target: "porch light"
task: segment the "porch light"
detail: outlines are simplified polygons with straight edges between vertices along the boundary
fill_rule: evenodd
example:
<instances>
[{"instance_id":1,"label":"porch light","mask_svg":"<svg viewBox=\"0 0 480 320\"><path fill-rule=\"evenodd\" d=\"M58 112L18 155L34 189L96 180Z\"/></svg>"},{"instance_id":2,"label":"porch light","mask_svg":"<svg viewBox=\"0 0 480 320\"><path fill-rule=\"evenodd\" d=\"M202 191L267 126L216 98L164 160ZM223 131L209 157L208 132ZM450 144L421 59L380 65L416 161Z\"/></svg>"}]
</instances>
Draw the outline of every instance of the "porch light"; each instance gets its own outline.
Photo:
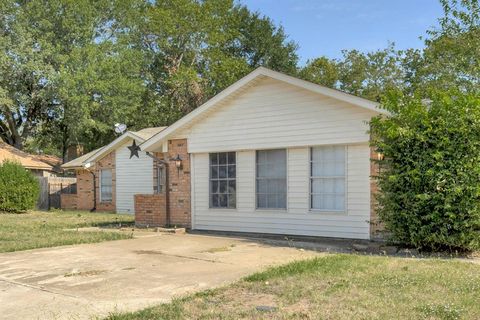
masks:
<instances>
[{"instance_id":1,"label":"porch light","mask_svg":"<svg viewBox=\"0 0 480 320\"><path fill-rule=\"evenodd\" d=\"M175 163L176 168L179 170L181 169L182 165L182 160L179 154L177 154L177 156L173 159L172 159Z\"/></svg>"},{"instance_id":2,"label":"porch light","mask_svg":"<svg viewBox=\"0 0 480 320\"><path fill-rule=\"evenodd\" d=\"M384 154L382 153L377 153L377 157L379 161L385 160L384 159Z\"/></svg>"}]
</instances>

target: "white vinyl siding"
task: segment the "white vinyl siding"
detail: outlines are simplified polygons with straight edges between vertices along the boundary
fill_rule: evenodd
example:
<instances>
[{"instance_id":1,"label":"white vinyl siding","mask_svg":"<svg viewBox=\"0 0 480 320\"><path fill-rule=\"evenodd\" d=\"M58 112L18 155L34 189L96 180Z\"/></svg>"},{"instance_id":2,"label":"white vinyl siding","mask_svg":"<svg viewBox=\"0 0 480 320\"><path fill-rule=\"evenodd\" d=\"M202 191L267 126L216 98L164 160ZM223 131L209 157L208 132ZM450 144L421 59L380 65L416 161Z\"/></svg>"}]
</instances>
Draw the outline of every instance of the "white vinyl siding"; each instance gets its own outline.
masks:
<instances>
[{"instance_id":1,"label":"white vinyl siding","mask_svg":"<svg viewBox=\"0 0 480 320\"><path fill-rule=\"evenodd\" d=\"M112 170L110 169L104 169L100 170L100 201L103 202L111 202L112 200Z\"/></svg>"},{"instance_id":2,"label":"white vinyl siding","mask_svg":"<svg viewBox=\"0 0 480 320\"><path fill-rule=\"evenodd\" d=\"M288 194L287 209L280 211L257 210L255 201L256 163L256 151L243 151L237 152L237 206L236 210L228 209L210 209L208 188L209 184L209 153L201 153L192 155L192 185L194 194L193 198L193 229L284 234L350 238L369 239L370 200L369 157L369 144L343 146L347 149L346 156L347 177L346 190L346 207L344 213L326 211L321 213L310 211L310 192L309 188L310 170L310 147L290 148L287 151Z\"/></svg>"},{"instance_id":3,"label":"white vinyl siding","mask_svg":"<svg viewBox=\"0 0 480 320\"><path fill-rule=\"evenodd\" d=\"M365 143L369 141L368 128L368 122L375 112L293 86L274 79L267 78L261 80L237 95L220 103L211 111L189 127L181 130L177 135L188 138L188 149L191 153L236 151L241 150L255 150L324 145Z\"/></svg>"},{"instance_id":4,"label":"white vinyl siding","mask_svg":"<svg viewBox=\"0 0 480 320\"><path fill-rule=\"evenodd\" d=\"M133 143L130 141L117 149L115 157L116 161L116 211L119 213L134 213L134 194L153 194L153 159L148 156L143 151L139 151L139 158L135 157L130 158L130 151L127 147Z\"/></svg>"}]
</instances>

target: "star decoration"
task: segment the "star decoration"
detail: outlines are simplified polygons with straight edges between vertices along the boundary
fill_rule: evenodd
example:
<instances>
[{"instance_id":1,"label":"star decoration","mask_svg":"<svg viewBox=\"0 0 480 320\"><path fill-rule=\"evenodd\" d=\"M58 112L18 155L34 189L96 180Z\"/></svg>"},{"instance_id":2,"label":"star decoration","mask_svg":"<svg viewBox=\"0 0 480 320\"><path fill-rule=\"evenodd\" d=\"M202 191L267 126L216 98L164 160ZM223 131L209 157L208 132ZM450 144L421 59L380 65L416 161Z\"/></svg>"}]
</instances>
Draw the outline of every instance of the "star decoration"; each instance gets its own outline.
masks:
<instances>
[{"instance_id":1,"label":"star decoration","mask_svg":"<svg viewBox=\"0 0 480 320\"><path fill-rule=\"evenodd\" d=\"M141 149L140 147L136 145L136 141L134 139L132 145L127 148L131 151L130 158L130 160L133 156L137 156L135 157L139 158L139 156L138 152L142 150Z\"/></svg>"}]
</instances>

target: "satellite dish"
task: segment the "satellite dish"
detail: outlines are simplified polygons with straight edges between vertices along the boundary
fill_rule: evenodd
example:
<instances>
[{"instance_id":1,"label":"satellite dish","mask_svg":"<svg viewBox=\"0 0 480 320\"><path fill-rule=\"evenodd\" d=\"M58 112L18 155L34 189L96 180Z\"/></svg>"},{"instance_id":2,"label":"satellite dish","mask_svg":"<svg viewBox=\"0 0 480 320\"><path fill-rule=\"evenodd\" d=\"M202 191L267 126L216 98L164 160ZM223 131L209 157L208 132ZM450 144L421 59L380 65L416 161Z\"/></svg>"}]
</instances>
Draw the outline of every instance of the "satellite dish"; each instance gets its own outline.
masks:
<instances>
[{"instance_id":1,"label":"satellite dish","mask_svg":"<svg viewBox=\"0 0 480 320\"><path fill-rule=\"evenodd\" d=\"M127 128L128 127L124 124L117 123L114 125L115 129L114 129L116 133L121 134L123 134Z\"/></svg>"}]
</instances>

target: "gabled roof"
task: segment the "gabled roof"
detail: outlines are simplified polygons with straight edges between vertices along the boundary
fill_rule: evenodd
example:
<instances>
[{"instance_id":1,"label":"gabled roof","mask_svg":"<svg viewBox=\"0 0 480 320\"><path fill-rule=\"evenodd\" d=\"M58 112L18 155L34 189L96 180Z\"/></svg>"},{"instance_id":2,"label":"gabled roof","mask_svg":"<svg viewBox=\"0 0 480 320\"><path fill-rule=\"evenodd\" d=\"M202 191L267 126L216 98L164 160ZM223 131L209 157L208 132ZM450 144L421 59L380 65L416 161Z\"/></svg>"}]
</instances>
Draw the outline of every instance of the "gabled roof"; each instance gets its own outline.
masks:
<instances>
[{"instance_id":1,"label":"gabled roof","mask_svg":"<svg viewBox=\"0 0 480 320\"><path fill-rule=\"evenodd\" d=\"M349 103L357 106L366 109L379 113L388 113L384 110L380 109L378 103L359 97L334 89L329 88L265 68L266 67L260 67L255 70L228 87L212 98L162 131L153 136L140 145L143 151L154 151L155 147L169 136L181 128L191 123L198 117L212 108L220 102L242 89L255 82L255 80L267 77L281 81L325 96Z\"/></svg>"},{"instance_id":2,"label":"gabled roof","mask_svg":"<svg viewBox=\"0 0 480 320\"><path fill-rule=\"evenodd\" d=\"M92 151L84 155L62 165L61 167L66 169L83 168L86 163L93 162L102 158L116 148L124 143L130 139L136 140L137 142L141 143L145 141L166 128L167 127L154 127L150 128L146 128L138 131L128 131L123 134L107 145Z\"/></svg>"},{"instance_id":3,"label":"gabled roof","mask_svg":"<svg viewBox=\"0 0 480 320\"><path fill-rule=\"evenodd\" d=\"M0 141L0 163L6 160L10 160L12 161L19 162L24 168L31 169L45 170L49 171L53 171L53 167L46 163L36 159L36 155L32 155L22 151L6 143Z\"/></svg>"},{"instance_id":4,"label":"gabled roof","mask_svg":"<svg viewBox=\"0 0 480 320\"><path fill-rule=\"evenodd\" d=\"M83 155L66 163L62 165L61 164L61 168L66 169L74 169L83 168L84 166L85 160L92 156L96 153L100 151L103 147L101 147Z\"/></svg>"}]
</instances>

